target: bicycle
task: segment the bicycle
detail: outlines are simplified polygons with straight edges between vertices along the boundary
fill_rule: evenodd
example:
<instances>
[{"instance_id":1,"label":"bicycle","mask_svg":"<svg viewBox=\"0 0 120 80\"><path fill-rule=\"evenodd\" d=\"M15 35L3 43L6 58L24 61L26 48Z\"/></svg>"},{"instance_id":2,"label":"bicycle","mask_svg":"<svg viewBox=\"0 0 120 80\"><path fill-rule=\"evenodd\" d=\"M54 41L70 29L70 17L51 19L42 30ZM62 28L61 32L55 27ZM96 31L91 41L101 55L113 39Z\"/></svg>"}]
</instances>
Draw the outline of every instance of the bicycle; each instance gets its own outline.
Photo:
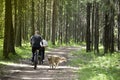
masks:
<instances>
[{"instance_id":1,"label":"bicycle","mask_svg":"<svg viewBox=\"0 0 120 80\"><path fill-rule=\"evenodd\" d=\"M34 65L34 69L36 69L38 64L41 64L42 63L41 56L39 54L39 50L36 50L34 55L34 59L33 63Z\"/></svg>"}]
</instances>

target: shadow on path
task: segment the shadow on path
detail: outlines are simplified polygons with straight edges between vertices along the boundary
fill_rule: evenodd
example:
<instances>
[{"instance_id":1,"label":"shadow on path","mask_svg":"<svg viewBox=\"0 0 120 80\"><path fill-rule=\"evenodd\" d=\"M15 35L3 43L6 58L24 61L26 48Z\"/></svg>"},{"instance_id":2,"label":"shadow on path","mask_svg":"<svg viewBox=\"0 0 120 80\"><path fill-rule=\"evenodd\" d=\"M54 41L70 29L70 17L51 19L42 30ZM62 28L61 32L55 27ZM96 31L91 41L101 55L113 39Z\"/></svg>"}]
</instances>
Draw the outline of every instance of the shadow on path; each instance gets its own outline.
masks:
<instances>
[{"instance_id":1,"label":"shadow on path","mask_svg":"<svg viewBox=\"0 0 120 80\"><path fill-rule=\"evenodd\" d=\"M75 67L67 66L67 63L59 64L61 65L56 68L58 69L50 69L48 65L47 57L45 57L45 63L42 65L38 65L37 69L35 70L33 69L33 65L32 67L30 60L29 62L29 59L21 60L20 62L22 63L17 64L19 63L15 64L8 64L8 66L6 68L6 72L8 72L10 73L0 78L0 80L77 80L77 76L76 72L78 68ZM54 55L52 54L63 56L67 58L68 59L69 59L68 55L71 51L75 51L80 49L80 47L59 47L61 48L54 49L47 51L46 52L46 56L50 54L50 55Z\"/></svg>"}]
</instances>

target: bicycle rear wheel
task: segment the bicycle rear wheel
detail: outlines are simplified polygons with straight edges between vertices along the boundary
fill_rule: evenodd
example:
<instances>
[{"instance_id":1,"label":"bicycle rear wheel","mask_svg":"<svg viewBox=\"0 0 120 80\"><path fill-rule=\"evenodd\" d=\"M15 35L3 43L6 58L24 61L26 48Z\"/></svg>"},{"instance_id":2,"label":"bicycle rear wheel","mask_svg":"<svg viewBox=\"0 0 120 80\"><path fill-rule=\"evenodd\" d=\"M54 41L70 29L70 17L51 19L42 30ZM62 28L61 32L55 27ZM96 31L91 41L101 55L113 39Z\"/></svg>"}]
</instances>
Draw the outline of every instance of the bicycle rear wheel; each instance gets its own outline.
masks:
<instances>
[{"instance_id":1,"label":"bicycle rear wheel","mask_svg":"<svg viewBox=\"0 0 120 80\"><path fill-rule=\"evenodd\" d=\"M34 69L38 68L37 67L38 61L38 56L37 51L34 56Z\"/></svg>"}]
</instances>

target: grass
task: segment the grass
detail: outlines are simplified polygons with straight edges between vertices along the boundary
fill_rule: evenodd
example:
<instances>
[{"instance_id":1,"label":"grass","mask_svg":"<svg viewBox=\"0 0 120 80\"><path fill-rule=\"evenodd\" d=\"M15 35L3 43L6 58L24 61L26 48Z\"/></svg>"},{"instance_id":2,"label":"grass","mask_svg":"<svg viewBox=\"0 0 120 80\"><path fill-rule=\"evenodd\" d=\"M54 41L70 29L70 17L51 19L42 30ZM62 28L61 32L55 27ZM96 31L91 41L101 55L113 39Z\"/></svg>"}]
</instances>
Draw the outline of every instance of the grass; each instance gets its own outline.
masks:
<instances>
[{"instance_id":1,"label":"grass","mask_svg":"<svg viewBox=\"0 0 120 80\"><path fill-rule=\"evenodd\" d=\"M113 53L112 55L108 54L104 56L95 56L93 52L87 53L86 54L85 50L81 50L81 51L71 53L71 56L73 56L72 61L71 59L70 65L79 67L80 68L78 72L79 78L79 80L120 80L120 53Z\"/></svg>"},{"instance_id":2,"label":"grass","mask_svg":"<svg viewBox=\"0 0 120 80\"><path fill-rule=\"evenodd\" d=\"M94 53L92 52L88 53L87 54L85 50L79 50L81 51L73 52L69 55L73 57L72 58L70 62L70 65L73 66L78 66L80 68L78 72L79 78L79 80L120 80L120 53L116 53L112 54L113 55L108 54L104 56L98 56L94 55ZM10 52L10 60L4 60L2 56L3 53L2 48L4 46L0 45L0 75L3 74L2 69L5 65L1 64L4 63L16 63L20 60L18 59L25 58L30 58L31 56L31 48L29 43L25 43L21 45L23 45L23 47L17 47L15 48L17 55L12 55ZM49 43L48 41L49 47L55 48L53 47L58 47L61 45L57 46L53 46L50 41ZM3 44L3 40L0 40L0 44ZM66 46L64 43L62 46ZM70 44L73 46L73 43ZM83 45L85 44L83 43L82 43ZM76 46L75 43L74 45ZM100 51L102 51L101 49Z\"/></svg>"},{"instance_id":3,"label":"grass","mask_svg":"<svg viewBox=\"0 0 120 80\"><path fill-rule=\"evenodd\" d=\"M19 61L19 59L24 58L30 58L31 56L32 51L31 53L31 47L29 42L27 41L28 42L23 42L22 47L15 47L15 52L16 50L17 55L13 55L12 53L9 53L9 58L11 59L5 60L3 57L3 39L0 39L0 45L1 43L0 48L0 63L3 62L15 63ZM52 44L49 40L48 43L49 47L47 47L47 49L51 48L49 49L54 48L52 49L62 46L69 46L71 45L67 45L63 43L62 45L56 42L56 45L52 45ZM71 44L72 45L76 46L76 43L75 45L72 41Z\"/></svg>"},{"instance_id":4,"label":"grass","mask_svg":"<svg viewBox=\"0 0 120 80\"><path fill-rule=\"evenodd\" d=\"M19 61L19 59L26 58L30 58L31 56L31 46L30 48L29 43L28 45L26 44L23 44L23 47L16 47L15 50L17 54L18 55L14 55L11 53L9 53L9 59L4 59L3 56L3 51L1 47L0 49L0 63L3 62L11 63L15 63ZM24 46L26 45L28 46Z\"/></svg>"}]
</instances>

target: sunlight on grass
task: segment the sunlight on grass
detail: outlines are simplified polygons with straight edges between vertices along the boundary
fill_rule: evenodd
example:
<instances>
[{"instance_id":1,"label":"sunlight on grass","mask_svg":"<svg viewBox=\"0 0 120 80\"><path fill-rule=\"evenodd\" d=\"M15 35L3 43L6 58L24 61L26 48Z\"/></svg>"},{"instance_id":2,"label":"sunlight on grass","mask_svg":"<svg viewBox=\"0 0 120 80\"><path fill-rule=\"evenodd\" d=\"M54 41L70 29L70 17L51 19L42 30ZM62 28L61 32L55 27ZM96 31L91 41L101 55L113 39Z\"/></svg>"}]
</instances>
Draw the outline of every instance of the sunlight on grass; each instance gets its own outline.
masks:
<instances>
[{"instance_id":1,"label":"sunlight on grass","mask_svg":"<svg viewBox=\"0 0 120 80\"><path fill-rule=\"evenodd\" d=\"M111 55L109 54L108 54L104 56L98 56L94 55L94 53L92 52L86 53L85 50L80 50L82 51L74 52L69 56L72 56L73 57L71 61L70 59L70 63L72 66L76 66L80 67L80 68L78 72L79 76L79 80L120 80L120 60L119 62L120 58L120 54L119 53L115 53Z\"/></svg>"},{"instance_id":2,"label":"sunlight on grass","mask_svg":"<svg viewBox=\"0 0 120 80\"><path fill-rule=\"evenodd\" d=\"M20 47L16 48L16 52L17 52L19 56L20 54L22 58L29 58L31 55L32 54L31 47L27 46L23 47Z\"/></svg>"},{"instance_id":3,"label":"sunlight on grass","mask_svg":"<svg viewBox=\"0 0 120 80\"><path fill-rule=\"evenodd\" d=\"M110 79L106 77L108 76L104 74L99 74L97 75L92 77L88 80L108 80Z\"/></svg>"},{"instance_id":4,"label":"sunlight on grass","mask_svg":"<svg viewBox=\"0 0 120 80\"><path fill-rule=\"evenodd\" d=\"M7 63L5 64L11 63L15 63L19 62L19 60L23 58L23 59L26 58L31 58L32 52L31 51L31 47L29 46L26 46L22 47L17 47L15 48L17 55L13 55L12 53L9 53L9 57L11 58L7 59L4 59L2 53L3 55L2 50L0 47L0 64L3 63Z\"/></svg>"},{"instance_id":5,"label":"sunlight on grass","mask_svg":"<svg viewBox=\"0 0 120 80\"><path fill-rule=\"evenodd\" d=\"M41 78L41 77L32 78L25 76L27 77L23 77L20 79L32 80L40 80L38 79L43 80L52 80L55 79L50 77L48 78L49 77L44 78L46 77Z\"/></svg>"}]
</instances>

